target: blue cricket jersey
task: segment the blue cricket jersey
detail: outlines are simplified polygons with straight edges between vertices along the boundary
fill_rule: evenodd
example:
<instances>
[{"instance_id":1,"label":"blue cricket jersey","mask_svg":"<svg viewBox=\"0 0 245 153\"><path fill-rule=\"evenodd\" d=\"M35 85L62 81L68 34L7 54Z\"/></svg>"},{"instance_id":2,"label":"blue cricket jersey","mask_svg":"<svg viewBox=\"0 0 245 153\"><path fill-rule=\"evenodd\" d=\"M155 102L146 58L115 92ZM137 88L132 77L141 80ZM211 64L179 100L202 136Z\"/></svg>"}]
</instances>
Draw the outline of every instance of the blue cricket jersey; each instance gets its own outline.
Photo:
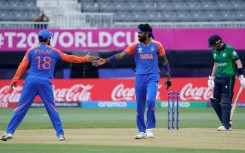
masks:
<instances>
[{"instance_id":1,"label":"blue cricket jersey","mask_svg":"<svg viewBox=\"0 0 245 153\"><path fill-rule=\"evenodd\" d=\"M125 52L128 54L134 54L136 66L136 74L146 74L159 73L160 71L158 65L158 56L160 56L165 55L165 51L160 42L153 40L151 40L149 44L146 47L143 43L137 42L136 42L132 44L125 49Z\"/></svg>"},{"instance_id":2,"label":"blue cricket jersey","mask_svg":"<svg viewBox=\"0 0 245 153\"><path fill-rule=\"evenodd\" d=\"M28 60L33 62L30 63L30 68L28 72L28 74L33 75L41 76L45 77L52 78L57 60L58 60L62 59L61 55L55 50L51 48L45 44L41 44L40 46L33 48L28 52Z\"/></svg>"},{"instance_id":3,"label":"blue cricket jersey","mask_svg":"<svg viewBox=\"0 0 245 153\"><path fill-rule=\"evenodd\" d=\"M72 63L79 63L88 62L88 58L87 56L83 57L80 57L72 55L68 55L64 53L60 50L56 48L50 46L43 43L40 43L39 45L32 47L28 49L21 63L20 64L14 77L11 82L17 82L28 66L30 63L30 68L28 72L29 75L52 78L57 60L61 59L61 60Z\"/></svg>"}]
</instances>

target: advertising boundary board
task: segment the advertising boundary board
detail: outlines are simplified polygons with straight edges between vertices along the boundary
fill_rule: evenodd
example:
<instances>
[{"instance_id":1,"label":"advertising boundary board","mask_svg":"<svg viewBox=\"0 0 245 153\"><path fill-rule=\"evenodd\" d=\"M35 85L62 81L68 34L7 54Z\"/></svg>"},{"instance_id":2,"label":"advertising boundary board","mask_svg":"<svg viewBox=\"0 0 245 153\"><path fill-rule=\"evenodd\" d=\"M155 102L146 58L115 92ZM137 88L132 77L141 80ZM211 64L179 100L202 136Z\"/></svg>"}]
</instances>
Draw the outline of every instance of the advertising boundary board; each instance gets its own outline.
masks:
<instances>
[{"instance_id":1,"label":"advertising boundary board","mask_svg":"<svg viewBox=\"0 0 245 153\"><path fill-rule=\"evenodd\" d=\"M82 107L87 107L93 105L93 107L124 107L135 107L135 97L134 78L119 78L117 79L52 79L55 102L57 103L57 106L63 106L80 107L80 106L80 102ZM167 90L165 88L165 79L162 78L159 83L156 99L157 102L164 102L160 104L157 103L157 107L165 107L168 100L168 92L175 91L179 91L179 100L181 107L200 107L209 106L206 104L210 102L210 98L213 94L213 89L207 86L207 82L208 78L171 78L172 84L171 89ZM12 80L0 80L0 108L16 107L17 102L18 102L23 88L24 80L19 80L17 85L13 90L9 90L9 84ZM238 107L241 107L245 105L245 94L241 94ZM38 95L34 100L33 106L39 106L42 102L41 98ZM235 95L240 87L240 84L236 82L234 89L234 93ZM79 104L73 104L71 103L79 103ZM96 101L99 104L95 104Z\"/></svg>"}]
</instances>

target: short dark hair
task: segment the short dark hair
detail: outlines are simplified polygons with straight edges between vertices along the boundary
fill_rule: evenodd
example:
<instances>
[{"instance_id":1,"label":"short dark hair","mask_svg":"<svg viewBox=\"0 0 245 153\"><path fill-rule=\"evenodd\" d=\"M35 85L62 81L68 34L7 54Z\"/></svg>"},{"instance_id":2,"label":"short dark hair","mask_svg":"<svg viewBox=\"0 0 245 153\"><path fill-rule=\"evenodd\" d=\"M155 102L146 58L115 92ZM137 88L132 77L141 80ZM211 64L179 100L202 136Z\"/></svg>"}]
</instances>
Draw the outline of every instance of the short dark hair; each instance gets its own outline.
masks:
<instances>
[{"instance_id":1,"label":"short dark hair","mask_svg":"<svg viewBox=\"0 0 245 153\"><path fill-rule=\"evenodd\" d=\"M148 32L152 33L152 29L150 25L148 24L139 24L138 27L140 29L144 32ZM150 37L153 37L151 36L153 35L149 34Z\"/></svg>"},{"instance_id":2,"label":"short dark hair","mask_svg":"<svg viewBox=\"0 0 245 153\"><path fill-rule=\"evenodd\" d=\"M46 42L47 40L48 39L43 39L42 35L41 37L40 35L38 38L40 42Z\"/></svg>"}]
</instances>

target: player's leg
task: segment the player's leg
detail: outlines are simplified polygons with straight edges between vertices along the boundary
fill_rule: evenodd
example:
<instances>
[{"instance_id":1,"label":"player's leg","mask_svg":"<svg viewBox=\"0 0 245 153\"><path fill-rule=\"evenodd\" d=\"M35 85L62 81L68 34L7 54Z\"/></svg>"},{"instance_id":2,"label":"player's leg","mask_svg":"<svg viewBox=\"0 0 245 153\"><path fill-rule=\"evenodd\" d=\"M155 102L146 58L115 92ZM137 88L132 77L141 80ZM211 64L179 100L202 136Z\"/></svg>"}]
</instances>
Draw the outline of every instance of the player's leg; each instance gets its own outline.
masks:
<instances>
[{"instance_id":1,"label":"player's leg","mask_svg":"<svg viewBox=\"0 0 245 153\"><path fill-rule=\"evenodd\" d=\"M147 76L143 75L136 75L135 84L136 100L136 121L139 133L140 132L145 132L146 128L144 120L144 114L146 103L146 84L145 79L146 81Z\"/></svg>"},{"instance_id":2,"label":"player's leg","mask_svg":"<svg viewBox=\"0 0 245 153\"><path fill-rule=\"evenodd\" d=\"M15 109L12 117L10 121L6 130L6 133L14 134L14 133L16 129L19 125L25 116L33 101L37 93L35 86L36 88L35 82L31 81L30 79L26 79L25 83L22 90L21 96L16 108Z\"/></svg>"},{"instance_id":3,"label":"player's leg","mask_svg":"<svg viewBox=\"0 0 245 153\"><path fill-rule=\"evenodd\" d=\"M60 119L59 113L56 107L54 99L52 84L51 84L50 80L44 80L46 81L42 81L38 86L38 93L40 96L45 106L51 120L53 126L56 131L56 133L57 137L58 137L65 134L64 133L62 126L62 123Z\"/></svg>"},{"instance_id":4,"label":"player's leg","mask_svg":"<svg viewBox=\"0 0 245 153\"><path fill-rule=\"evenodd\" d=\"M158 88L158 83L160 78L159 74L151 74L148 79L147 92L147 104L148 106L147 115L146 128L148 129L155 128L156 122L155 115L155 111L156 99Z\"/></svg>"},{"instance_id":5,"label":"player's leg","mask_svg":"<svg viewBox=\"0 0 245 153\"><path fill-rule=\"evenodd\" d=\"M223 78L222 87L222 93L223 93L221 97L222 116L222 123L225 128L228 129L230 128L230 116L232 100L233 95L234 81L235 79L236 78L228 76L230 77L225 77Z\"/></svg>"},{"instance_id":6,"label":"player's leg","mask_svg":"<svg viewBox=\"0 0 245 153\"><path fill-rule=\"evenodd\" d=\"M213 98L210 98L211 104L219 119L222 124L222 110L220 102L221 100L222 89L222 85L221 82L223 81L218 79L220 78L216 78L215 81L215 85L214 89Z\"/></svg>"}]
</instances>

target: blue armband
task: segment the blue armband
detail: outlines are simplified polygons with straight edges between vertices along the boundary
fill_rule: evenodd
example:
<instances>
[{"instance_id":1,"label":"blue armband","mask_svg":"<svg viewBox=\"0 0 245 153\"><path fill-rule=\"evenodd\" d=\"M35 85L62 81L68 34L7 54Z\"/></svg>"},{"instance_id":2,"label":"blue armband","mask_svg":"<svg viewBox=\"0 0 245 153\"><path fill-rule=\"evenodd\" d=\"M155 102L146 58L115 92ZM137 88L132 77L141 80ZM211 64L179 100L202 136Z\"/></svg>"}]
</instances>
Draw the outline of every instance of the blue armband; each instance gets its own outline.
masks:
<instances>
[{"instance_id":1,"label":"blue armband","mask_svg":"<svg viewBox=\"0 0 245 153\"><path fill-rule=\"evenodd\" d=\"M167 65L164 65L164 68L165 72L170 72L170 68L169 64L165 64Z\"/></svg>"},{"instance_id":2,"label":"blue armband","mask_svg":"<svg viewBox=\"0 0 245 153\"><path fill-rule=\"evenodd\" d=\"M117 56L113 55L108 58L109 60L109 62L115 62L116 61L116 57Z\"/></svg>"}]
</instances>

